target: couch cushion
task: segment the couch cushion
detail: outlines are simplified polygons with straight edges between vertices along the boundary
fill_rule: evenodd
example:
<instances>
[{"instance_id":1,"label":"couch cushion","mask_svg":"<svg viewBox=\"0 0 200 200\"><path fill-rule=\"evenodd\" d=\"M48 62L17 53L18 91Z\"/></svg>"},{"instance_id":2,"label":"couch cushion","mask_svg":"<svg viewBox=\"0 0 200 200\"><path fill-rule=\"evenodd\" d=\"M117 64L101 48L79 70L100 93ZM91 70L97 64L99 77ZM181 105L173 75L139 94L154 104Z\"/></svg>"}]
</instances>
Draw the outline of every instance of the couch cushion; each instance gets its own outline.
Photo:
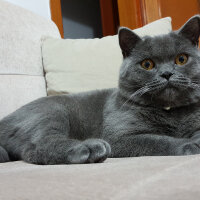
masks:
<instances>
[{"instance_id":1,"label":"couch cushion","mask_svg":"<svg viewBox=\"0 0 200 200\"><path fill-rule=\"evenodd\" d=\"M41 51L41 42L40 40L42 35L47 35L60 38L59 33L57 28L55 24L49 20L48 20L25 9L4 1L0 0L0 28L1 26L0 35L0 70L0 74L18 74L39 75L43 75L43 71Z\"/></svg>"},{"instance_id":2,"label":"couch cushion","mask_svg":"<svg viewBox=\"0 0 200 200\"><path fill-rule=\"evenodd\" d=\"M7 2L0 0L0 62L0 78L1 82L0 87L0 119L11 112L28 102L40 97L46 95L45 82L43 73L43 69L41 53L41 37L44 35L60 38L59 32L55 24L51 21L37 15L29 11L17 6Z\"/></svg>"},{"instance_id":3,"label":"couch cushion","mask_svg":"<svg viewBox=\"0 0 200 200\"><path fill-rule=\"evenodd\" d=\"M43 76L37 76L17 75L0 75L1 84L0 85L0 118L7 115L15 110L21 106L32 101L32 100L36 99L40 97L46 96L46 90L45 81Z\"/></svg>"},{"instance_id":4,"label":"couch cushion","mask_svg":"<svg viewBox=\"0 0 200 200\"><path fill-rule=\"evenodd\" d=\"M77 92L91 90L95 89L110 88L117 86L119 68L121 64L122 60L122 56L121 51L119 47L118 40L118 36L110 36L100 39L65 39L65 40L49 38L45 38L42 47L43 59L44 67L46 74L47 86L47 90L49 95L58 93ZM171 18L163 18L145 26L142 28L140 28L133 31L142 37L148 35L154 36L156 35L168 33L171 31Z\"/></svg>"},{"instance_id":5,"label":"couch cushion","mask_svg":"<svg viewBox=\"0 0 200 200\"><path fill-rule=\"evenodd\" d=\"M186 156L152 157L124 158L107 159L105 163L95 164L63 165L43 166L28 164L21 161L0 164L0 195L1 199L10 200L36 200L64 199L75 200L190 200L196 200L200 199L200 191L199 187L200 179L200 172L199 168L200 162L200 155L193 156Z\"/></svg>"}]
</instances>

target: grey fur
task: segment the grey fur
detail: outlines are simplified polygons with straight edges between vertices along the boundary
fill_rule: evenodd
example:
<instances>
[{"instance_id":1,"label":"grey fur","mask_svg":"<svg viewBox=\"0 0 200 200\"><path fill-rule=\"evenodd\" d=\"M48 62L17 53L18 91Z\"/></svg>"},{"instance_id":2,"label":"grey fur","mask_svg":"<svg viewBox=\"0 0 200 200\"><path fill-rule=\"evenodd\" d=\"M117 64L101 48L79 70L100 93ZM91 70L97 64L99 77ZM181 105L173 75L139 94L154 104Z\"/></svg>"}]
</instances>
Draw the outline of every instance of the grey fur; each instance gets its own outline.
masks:
<instances>
[{"instance_id":1,"label":"grey fur","mask_svg":"<svg viewBox=\"0 0 200 200\"><path fill-rule=\"evenodd\" d=\"M57 164L86 163L103 162L108 156L113 157L173 155L184 155L200 153L200 55L197 47L200 30L200 16L194 16L178 31L165 35L153 37L146 37L142 39L128 29L122 28L119 31L119 42L124 58L120 71L119 82L119 88L75 94L57 96L45 97L32 102L24 106L0 121L0 162L5 162L9 160L17 160L21 159L29 163L42 164ZM182 52L188 55L188 62L183 66L176 65L174 61L176 56ZM140 66L140 62L148 58L152 59L156 67L149 71L147 71ZM173 74L167 81L166 74Z\"/></svg>"}]
</instances>

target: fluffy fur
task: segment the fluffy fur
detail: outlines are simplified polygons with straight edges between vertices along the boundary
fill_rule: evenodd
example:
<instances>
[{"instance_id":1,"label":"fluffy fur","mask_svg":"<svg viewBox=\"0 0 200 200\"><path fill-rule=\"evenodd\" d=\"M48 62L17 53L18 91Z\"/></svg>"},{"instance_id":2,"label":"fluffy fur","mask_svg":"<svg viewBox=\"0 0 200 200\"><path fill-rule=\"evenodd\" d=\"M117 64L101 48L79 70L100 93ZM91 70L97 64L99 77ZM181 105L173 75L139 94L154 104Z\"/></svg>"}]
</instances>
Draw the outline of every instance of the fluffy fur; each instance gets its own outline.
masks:
<instances>
[{"instance_id":1,"label":"fluffy fur","mask_svg":"<svg viewBox=\"0 0 200 200\"><path fill-rule=\"evenodd\" d=\"M119 82L119 88L75 94L47 97L36 100L24 106L0 121L0 162L5 162L11 160L23 160L30 163L41 164L62 164L102 162L108 157L118 157L164 155L184 155L200 153L200 55L198 49L198 40L200 32L200 16L194 16L179 30L166 35L151 37L141 38L125 27L119 30L119 42L124 58L120 71ZM176 56L183 53L188 55L188 62L182 66L176 65L175 60ZM155 65L153 69L148 71L141 67L141 62L146 59L151 59Z\"/></svg>"}]
</instances>

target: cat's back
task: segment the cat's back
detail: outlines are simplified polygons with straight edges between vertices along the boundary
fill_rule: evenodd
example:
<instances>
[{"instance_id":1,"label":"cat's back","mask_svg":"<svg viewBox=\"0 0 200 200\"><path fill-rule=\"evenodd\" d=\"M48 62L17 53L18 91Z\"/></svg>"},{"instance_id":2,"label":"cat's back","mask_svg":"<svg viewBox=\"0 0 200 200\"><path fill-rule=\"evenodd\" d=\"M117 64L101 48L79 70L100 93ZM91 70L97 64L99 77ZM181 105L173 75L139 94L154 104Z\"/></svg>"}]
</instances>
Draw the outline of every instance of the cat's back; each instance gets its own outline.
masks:
<instances>
[{"instance_id":1,"label":"cat's back","mask_svg":"<svg viewBox=\"0 0 200 200\"><path fill-rule=\"evenodd\" d=\"M102 113L104 108L105 103L107 99L116 89L107 89L103 90L99 90L95 91L85 92L74 94L61 95L45 97L36 100L32 102L25 105L9 115L4 118L0 121L0 136L1 140L9 133L15 132L23 129L28 135L28 130L32 129L36 127L41 129L49 124L54 123L67 124L68 121L70 121L71 129L75 129L80 126L84 129L94 129L101 124L102 117Z\"/></svg>"},{"instance_id":2,"label":"cat's back","mask_svg":"<svg viewBox=\"0 0 200 200\"><path fill-rule=\"evenodd\" d=\"M59 95L44 97L40 98L29 103L23 106L7 116L0 120L0 125L9 120L14 119L19 122L21 119L33 116L35 114L39 115L42 114L46 114L54 112L65 112L67 109L73 111L77 111L81 112L81 110L85 110L89 111L92 109L96 109L96 112L101 109L104 105L107 99L116 89L105 89L101 90L97 90L93 91L85 92L70 94Z\"/></svg>"}]
</instances>

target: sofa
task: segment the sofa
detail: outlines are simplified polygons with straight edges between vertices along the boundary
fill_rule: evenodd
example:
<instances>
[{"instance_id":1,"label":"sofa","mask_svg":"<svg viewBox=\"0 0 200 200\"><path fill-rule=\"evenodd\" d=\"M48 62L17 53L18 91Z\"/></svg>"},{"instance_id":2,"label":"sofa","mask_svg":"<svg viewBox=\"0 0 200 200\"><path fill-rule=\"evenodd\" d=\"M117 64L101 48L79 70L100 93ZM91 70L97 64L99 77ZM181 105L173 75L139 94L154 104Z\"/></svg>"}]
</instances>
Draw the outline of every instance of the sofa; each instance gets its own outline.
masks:
<instances>
[{"instance_id":1,"label":"sofa","mask_svg":"<svg viewBox=\"0 0 200 200\"><path fill-rule=\"evenodd\" d=\"M0 200L58 200L62 199L75 200L162 200L200 200L200 155L194 155L192 156L142 157L126 158L110 158L102 163L95 164L57 165L38 165L30 164L20 161L0 163ZM60 38L59 32L55 24L26 10L1 0L0 1L0 119L12 112L21 106L33 100L47 95L47 88L43 66L41 51L41 37L44 35L56 38Z\"/></svg>"}]
</instances>

